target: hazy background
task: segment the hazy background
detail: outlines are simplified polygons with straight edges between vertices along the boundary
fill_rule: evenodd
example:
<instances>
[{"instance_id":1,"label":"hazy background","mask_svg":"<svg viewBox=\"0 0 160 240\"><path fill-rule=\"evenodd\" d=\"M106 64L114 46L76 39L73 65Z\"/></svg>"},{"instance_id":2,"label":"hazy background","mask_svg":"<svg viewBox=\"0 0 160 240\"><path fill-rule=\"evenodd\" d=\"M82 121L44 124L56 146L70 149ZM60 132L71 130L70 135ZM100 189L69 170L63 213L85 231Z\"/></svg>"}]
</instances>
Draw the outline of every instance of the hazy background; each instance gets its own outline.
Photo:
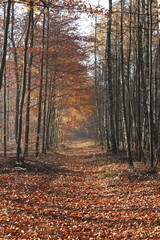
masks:
<instances>
[{"instance_id":1,"label":"hazy background","mask_svg":"<svg viewBox=\"0 0 160 240\"><path fill-rule=\"evenodd\" d=\"M108 0L98 0L100 1L96 0L88 0L91 4L98 5L98 1L99 3L99 4L107 8L108 8Z\"/></svg>"}]
</instances>

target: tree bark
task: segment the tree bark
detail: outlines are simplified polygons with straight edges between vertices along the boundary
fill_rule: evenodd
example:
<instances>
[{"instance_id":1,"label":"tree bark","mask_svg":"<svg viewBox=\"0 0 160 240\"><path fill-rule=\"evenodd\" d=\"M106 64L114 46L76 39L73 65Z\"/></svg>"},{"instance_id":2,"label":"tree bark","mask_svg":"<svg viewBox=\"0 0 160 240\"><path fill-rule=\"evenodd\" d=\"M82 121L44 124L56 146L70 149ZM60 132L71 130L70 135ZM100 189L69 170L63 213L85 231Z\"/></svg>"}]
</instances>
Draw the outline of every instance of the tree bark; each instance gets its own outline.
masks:
<instances>
[{"instance_id":1,"label":"tree bark","mask_svg":"<svg viewBox=\"0 0 160 240\"><path fill-rule=\"evenodd\" d=\"M111 149L113 153L116 153L117 149L115 137L114 117L113 100L113 94L112 77L112 60L111 47L111 43L112 19L112 0L109 0L109 9L107 27L107 31L106 48L105 52L106 66L106 73L105 76L107 84L108 82L108 87L109 105L109 122L111 138Z\"/></svg>"},{"instance_id":2,"label":"tree bark","mask_svg":"<svg viewBox=\"0 0 160 240\"><path fill-rule=\"evenodd\" d=\"M124 4L124 0L121 0L121 35L120 39L121 57L121 74L122 90L122 97L123 109L124 123L124 127L126 135L127 154L128 158L128 163L130 167L134 167L131 152L130 135L129 133L130 129L128 129L127 113L126 110L126 100L125 87L124 70L124 59L123 38L123 16Z\"/></svg>"},{"instance_id":3,"label":"tree bark","mask_svg":"<svg viewBox=\"0 0 160 240\"><path fill-rule=\"evenodd\" d=\"M149 10L149 16L150 20L149 29L149 131L150 139L149 137L150 143L149 142L150 148L150 163L152 169L154 165L154 160L153 143L153 104L152 99L153 101L152 94L153 90L152 81L152 0L148 0Z\"/></svg>"},{"instance_id":4,"label":"tree bark","mask_svg":"<svg viewBox=\"0 0 160 240\"><path fill-rule=\"evenodd\" d=\"M23 112L24 102L26 90L26 80L27 64L27 60L28 44L30 30L31 22L32 11L29 11L28 21L27 25L27 29L26 34L24 47L23 62L23 67L22 84L23 84L22 89L22 95L20 104L19 117L19 129L18 133L17 148L17 161L19 161L19 159L21 152L21 144L22 128Z\"/></svg>"},{"instance_id":5,"label":"tree bark","mask_svg":"<svg viewBox=\"0 0 160 240\"><path fill-rule=\"evenodd\" d=\"M0 89L2 88L3 76L5 66L6 62L7 48L8 36L8 32L10 20L11 1L12 2L13 1L9 0L8 0L7 13L5 27L4 33L3 44L2 56L0 64Z\"/></svg>"},{"instance_id":6,"label":"tree bark","mask_svg":"<svg viewBox=\"0 0 160 240\"><path fill-rule=\"evenodd\" d=\"M45 40L44 42L45 34L45 27L46 17L44 12L43 18L43 22L42 37L42 52L40 62L40 80L39 95L38 106L38 110L37 127L37 134L36 139L35 154L37 158L39 153L39 147L40 135L41 129L40 131L41 125L42 109L42 95L43 83L43 79L44 63L44 56Z\"/></svg>"},{"instance_id":7,"label":"tree bark","mask_svg":"<svg viewBox=\"0 0 160 240\"><path fill-rule=\"evenodd\" d=\"M42 152L45 153L46 151L46 136L47 138L46 132L46 128L47 112L47 97L48 81L48 76L49 68L48 70L49 64L49 56L48 52L49 46L49 26L50 28L49 23L49 19L50 21L49 14L49 8L48 10L47 17L48 15L47 24L47 35L46 52L47 50L46 59L46 64L45 81L44 98L44 102L43 119L43 126L42 130L43 128L42 141Z\"/></svg>"},{"instance_id":8,"label":"tree bark","mask_svg":"<svg viewBox=\"0 0 160 240\"><path fill-rule=\"evenodd\" d=\"M16 45L14 39L14 20L15 16L14 11L14 4L15 4L13 1L12 6L12 17L11 34L11 40L13 51L14 64L15 64L14 70L15 74L16 82L16 105L15 122L15 139L17 144L18 132L18 126L19 110L20 93L20 79L19 75L17 71L18 67L18 58L17 54Z\"/></svg>"},{"instance_id":9,"label":"tree bark","mask_svg":"<svg viewBox=\"0 0 160 240\"><path fill-rule=\"evenodd\" d=\"M33 61L33 52L34 38L34 14L33 7L32 5L31 12L31 30L30 45L30 49L31 51L29 57L29 62L28 66L29 70L28 75L28 79L27 100L26 118L25 134L25 138L24 155L23 155L24 157L28 156L29 139L30 127L30 102L31 86L31 69Z\"/></svg>"}]
</instances>

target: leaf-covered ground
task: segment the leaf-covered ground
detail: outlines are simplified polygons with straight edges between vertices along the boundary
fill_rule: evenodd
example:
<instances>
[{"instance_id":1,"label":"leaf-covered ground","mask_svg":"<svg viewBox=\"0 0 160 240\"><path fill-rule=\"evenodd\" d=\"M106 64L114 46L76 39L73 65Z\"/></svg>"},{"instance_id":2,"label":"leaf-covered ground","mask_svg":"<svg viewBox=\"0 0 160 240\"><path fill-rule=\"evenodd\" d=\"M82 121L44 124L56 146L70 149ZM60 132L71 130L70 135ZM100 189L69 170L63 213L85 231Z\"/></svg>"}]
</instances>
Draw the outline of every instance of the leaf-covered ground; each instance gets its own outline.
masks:
<instances>
[{"instance_id":1,"label":"leaf-covered ground","mask_svg":"<svg viewBox=\"0 0 160 240\"><path fill-rule=\"evenodd\" d=\"M84 143L75 143L69 148L63 148L64 152L59 153L51 152L39 159L39 162L28 162L25 168L18 168L14 166L6 166L6 168L1 170L0 187L0 239L25 240L70 239L74 240L79 239L89 240L102 239L119 239L136 240L143 239L148 240L152 239L156 240L160 239L160 197L159 172L143 170L140 163L136 163L136 170L128 170L127 165L124 161L117 163L116 157L110 156L102 152L98 152L98 148L90 143L86 142Z\"/></svg>"}]
</instances>

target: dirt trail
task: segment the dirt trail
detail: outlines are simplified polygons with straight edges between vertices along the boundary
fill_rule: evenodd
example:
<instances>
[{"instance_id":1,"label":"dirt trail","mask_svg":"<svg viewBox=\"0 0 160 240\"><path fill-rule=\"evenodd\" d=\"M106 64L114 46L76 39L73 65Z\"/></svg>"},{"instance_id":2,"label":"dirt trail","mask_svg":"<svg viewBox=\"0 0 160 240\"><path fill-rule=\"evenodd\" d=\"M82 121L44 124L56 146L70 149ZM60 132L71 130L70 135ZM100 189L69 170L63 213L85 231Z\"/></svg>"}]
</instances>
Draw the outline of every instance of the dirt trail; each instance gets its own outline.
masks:
<instances>
[{"instance_id":1,"label":"dirt trail","mask_svg":"<svg viewBox=\"0 0 160 240\"><path fill-rule=\"evenodd\" d=\"M1 174L1 199L0 206L1 210L0 217L0 239L25 240L34 239L39 240L47 240L51 239L55 240L72 239L70 240L82 239L87 240L112 239L124 239L129 240L150 239L159 240L159 205L160 207L158 178L154 176L145 176L136 177L135 175L130 178L127 171L127 165L124 163L119 164L101 151L101 149L92 142L68 142L60 152L49 152L46 156L42 156L40 160L42 162L46 161L48 165L54 167L49 171L39 171L35 172L31 171L21 172L22 171ZM110 173L106 179L101 179L101 173L107 170Z\"/></svg>"}]
</instances>

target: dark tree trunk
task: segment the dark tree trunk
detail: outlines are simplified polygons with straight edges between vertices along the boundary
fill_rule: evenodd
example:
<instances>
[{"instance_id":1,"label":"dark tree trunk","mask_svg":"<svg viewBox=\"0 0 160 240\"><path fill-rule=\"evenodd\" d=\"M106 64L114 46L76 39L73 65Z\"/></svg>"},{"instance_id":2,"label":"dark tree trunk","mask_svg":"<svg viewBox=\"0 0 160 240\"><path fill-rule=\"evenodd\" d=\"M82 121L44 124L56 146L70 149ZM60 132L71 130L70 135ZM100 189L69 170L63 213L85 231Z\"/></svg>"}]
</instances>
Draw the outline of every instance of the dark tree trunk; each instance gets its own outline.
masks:
<instances>
[{"instance_id":1,"label":"dark tree trunk","mask_svg":"<svg viewBox=\"0 0 160 240\"><path fill-rule=\"evenodd\" d=\"M3 132L4 136L3 138L4 150L3 148L4 154L3 152L4 156L5 157L6 157L7 145L7 113L6 115L7 111L7 109L6 102L7 104L6 93L7 93L6 90L6 75L4 72L4 123Z\"/></svg>"},{"instance_id":2,"label":"dark tree trunk","mask_svg":"<svg viewBox=\"0 0 160 240\"><path fill-rule=\"evenodd\" d=\"M10 20L11 1L12 2L13 1L9 0L8 0L8 4L7 11L6 20L4 34L3 43L2 52L2 56L0 64L0 89L2 88L3 76L4 71L6 62L7 48L8 36L8 32Z\"/></svg>"},{"instance_id":3,"label":"dark tree trunk","mask_svg":"<svg viewBox=\"0 0 160 240\"><path fill-rule=\"evenodd\" d=\"M22 127L23 121L22 123L23 117L23 112L24 102L26 90L26 80L27 64L27 60L28 44L30 30L31 22L32 11L29 11L28 21L27 25L27 29L26 34L24 47L23 62L23 67L22 84L23 84L22 89L22 95L20 104L19 117L19 129L18 133L17 148L17 161L19 161L19 159L21 152L21 141L22 131Z\"/></svg>"},{"instance_id":4,"label":"dark tree trunk","mask_svg":"<svg viewBox=\"0 0 160 240\"><path fill-rule=\"evenodd\" d=\"M15 4L13 1L12 6L12 17L11 34L11 40L13 51L14 65L16 66L14 67L16 82L16 105L15 122L15 139L17 144L18 132L18 124L19 112L19 108L20 92L20 80L19 75L17 69L18 71L18 59L16 47L14 39L14 20L15 16L14 11L14 4Z\"/></svg>"},{"instance_id":5,"label":"dark tree trunk","mask_svg":"<svg viewBox=\"0 0 160 240\"><path fill-rule=\"evenodd\" d=\"M122 97L123 107L124 123L125 127L124 125L125 130L126 138L127 149L128 161L129 166L132 167L134 166L133 163L131 152L130 135L129 133L130 129L128 127L127 115L126 108L126 98L125 87L124 70L124 59L123 40L123 15L124 5L124 1L122 0L121 3L121 36L120 40L121 52L121 74L122 90Z\"/></svg>"},{"instance_id":6,"label":"dark tree trunk","mask_svg":"<svg viewBox=\"0 0 160 240\"><path fill-rule=\"evenodd\" d=\"M29 62L28 66L29 68L28 75L28 79L27 100L26 118L25 135L25 140L24 153L24 157L27 156L28 156L29 138L30 128L30 100L31 84L31 70L33 59L33 50L32 52L34 41L34 35L33 37L34 31L34 12L32 7L31 9L31 32L30 47L31 51L29 57Z\"/></svg>"},{"instance_id":7,"label":"dark tree trunk","mask_svg":"<svg viewBox=\"0 0 160 240\"><path fill-rule=\"evenodd\" d=\"M108 84L108 88L109 104L108 109L109 107L109 121L110 131L111 145L111 149L113 153L116 153L117 149L115 137L114 117L113 99L113 94L112 77L112 58L111 47L111 43L112 19L112 0L109 0L109 10L107 26L107 31L106 48L105 52L106 64L106 73L105 75L106 81Z\"/></svg>"},{"instance_id":8,"label":"dark tree trunk","mask_svg":"<svg viewBox=\"0 0 160 240\"><path fill-rule=\"evenodd\" d=\"M45 27L46 17L44 12L43 18L43 22L42 37L42 52L40 62L40 82L39 93L38 108L38 112L37 129L37 133L36 140L35 153L36 157L38 156L39 152L39 145L41 129L40 130L41 126L42 109L42 97L43 83L43 79L44 63L44 56L45 40Z\"/></svg>"}]
</instances>

